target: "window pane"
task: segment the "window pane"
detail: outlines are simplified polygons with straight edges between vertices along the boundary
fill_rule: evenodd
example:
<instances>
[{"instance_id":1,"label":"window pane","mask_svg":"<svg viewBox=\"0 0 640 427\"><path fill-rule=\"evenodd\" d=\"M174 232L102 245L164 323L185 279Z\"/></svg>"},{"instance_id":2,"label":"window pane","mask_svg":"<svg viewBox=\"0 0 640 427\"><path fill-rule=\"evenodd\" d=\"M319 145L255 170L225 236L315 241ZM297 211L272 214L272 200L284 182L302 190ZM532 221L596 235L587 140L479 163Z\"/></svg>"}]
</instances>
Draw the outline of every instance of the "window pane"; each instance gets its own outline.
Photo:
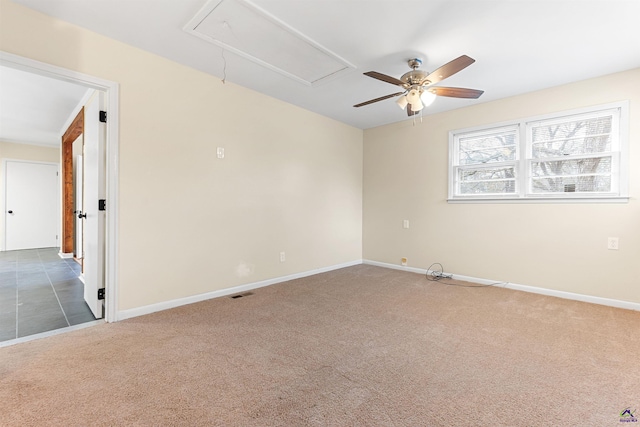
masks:
<instances>
[{"instance_id":1,"label":"window pane","mask_svg":"<svg viewBox=\"0 0 640 427\"><path fill-rule=\"evenodd\" d=\"M511 194L516 192L515 169L512 167L505 167L503 168L460 169L458 170L458 179L460 183L460 194Z\"/></svg>"},{"instance_id":2,"label":"window pane","mask_svg":"<svg viewBox=\"0 0 640 427\"><path fill-rule=\"evenodd\" d=\"M532 154L533 158L539 158L560 157L568 155L580 155L582 154L611 152L611 135L604 135L602 136L581 138L550 141L544 142L534 143L532 147Z\"/></svg>"},{"instance_id":3,"label":"window pane","mask_svg":"<svg viewBox=\"0 0 640 427\"><path fill-rule=\"evenodd\" d=\"M563 123L549 124L550 125L540 124L532 129L533 142L569 139L579 137L583 138L586 137L611 133L612 119L611 115L598 117L589 119L569 121Z\"/></svg>"},{"instance_id":4,"label":"window pane","mask_svg":"<svg viewBox=\"0 0 640 427\"><path fill-rule=\"evenodd\" d=\"M470 181L489 180L493 180L509 178L515 178L514 167L508 167L506 168L495 168L487 169L489 168L477 169L461 169L459 175L460 181Z\"/></svg>"},{"instance_id":5,"label":"window pane","mask_svg":"<svg viewBox=\"0 0 640 427\"><path fill-rule=\"evenodd\" d=\"M611 192L611 176L589 175L591 176L567 177L541 178L532 178L532 189L533 193L561 193L584 192L590 193L597 192Z\"/></svg>"},{"instance_id":6,"label":"window pane","mask_svg":"<svg viewBox=\"0 0 640 427\"><path fill-rule=\"evenodd\" d=\"M598 157L596 158L591 158L542 162L540 161L532 162L531 167L532 177L554 176L565 175L576 175L602 173L607 174L611 174L611 169L612 157Z\"/></svg>"},{"instance_id":7,"label":"window pane","mask_svg":"<svg viewBox=\"0 0 640 427\"><path fill-rule=\"evenodd\" d=\"M460 152L460 165L475 164L481 164L495 162L500 162L514 160L516 153L516 149L514 145L509 147L495 148Z\"/></svg>"},{"instance_id":8,"label":"window pane","mask_svg":"<svg viewBox=\"0 0 640 427\"><path fill-rule=\"evenodd\" d=\"M517 136L516 129L510 129L506 130L502 128L493 133L486 133L461 136L458 140L458 150L459 164L481 164L493 162L509 161L516 159L516 152Z\"/></svg>"},{"instance_id":9,"label":"window pane","mask_svg":"<svg viewBox=\"0 0 640 427\"><path fill-rule=\"evenodd\" d=\"M580 120L573 120L562 123L540 123L532 127L532 158L559 157L566 155L575 155L608 152L612 150L611 143L611 135L613 118L610 114L599 117Z\"/></svg>"},{"instance_id":10,"label":"window pane","mask_svg":"<svg viewBox=\"0 0 640 427\"><path fill-rule=\"evenodd\" d=\"M464 182L460 184L460 194L466 195L479 194L511 194L515 193L515 180L502 180L500 181L492 181L470 182Z\"/></svg>"}]
</instances>

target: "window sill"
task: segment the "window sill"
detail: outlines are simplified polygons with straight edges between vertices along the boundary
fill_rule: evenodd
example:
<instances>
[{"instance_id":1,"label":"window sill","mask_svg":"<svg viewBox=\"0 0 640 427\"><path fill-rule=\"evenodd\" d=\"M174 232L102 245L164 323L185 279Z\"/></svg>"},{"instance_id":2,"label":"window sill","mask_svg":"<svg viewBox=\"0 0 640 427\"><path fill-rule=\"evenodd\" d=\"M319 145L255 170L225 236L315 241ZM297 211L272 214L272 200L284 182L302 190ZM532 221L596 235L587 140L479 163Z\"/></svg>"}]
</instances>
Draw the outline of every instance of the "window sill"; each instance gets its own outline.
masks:
<instances>
[{"instance_id":1,"label":"window sill","mask_svg":"<svg viewBox=\"0 0 640 427\"><path fill-rule=\"evenodd\" d=\"M628 203L631 197L627 196L610 196L604 197L573 197L569 198L557 197L532 197L488 198L459 198L447 199L448 203L456 204L475 203L487 204L494 203L503 203L507 204L516 203L561 203L565 204L582 203Z\"/></svg>"}]
</instances>

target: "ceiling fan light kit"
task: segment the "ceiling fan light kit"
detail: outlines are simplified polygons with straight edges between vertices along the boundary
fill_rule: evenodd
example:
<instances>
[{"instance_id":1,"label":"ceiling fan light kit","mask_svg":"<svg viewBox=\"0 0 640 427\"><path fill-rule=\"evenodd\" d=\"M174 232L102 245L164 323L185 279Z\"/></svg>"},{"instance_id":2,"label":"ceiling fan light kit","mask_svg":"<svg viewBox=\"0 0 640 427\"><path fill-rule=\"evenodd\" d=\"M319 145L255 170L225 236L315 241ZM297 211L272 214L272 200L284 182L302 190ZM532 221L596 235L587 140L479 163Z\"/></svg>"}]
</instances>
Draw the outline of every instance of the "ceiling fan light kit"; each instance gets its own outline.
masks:
<instances>
[{"instance_id":1,"label":"ceiling fan light kit","mask_svg":"<svg viewBox=\"0 0 640 427\"><path fill-rule=\"evenodd\" d=\"M409 103L413 105L414 103L418 102L420 98L419 89L415 88L411 88L406 96Z\"/></svg>"},{"instance_id":2,"label":"ceiling fan light kit","mask_svg":"<svg viewBox=\"0 0 640 427\"><path fill-rule=\"evenodd\" d=\"M420 90L416 88L412 88L408 93L406 96L409 105L410 104L411 105L411 109L414 111L419 111L424 107L421 101L420 96Z\"/></svg>"},{"instance_id":3,"label":"ceiling fan light kit","mask_svg":"<svg viewBox=\"0 0 640 427\"><path fill-rule=\"evenodd\" d=\"M406 95L402 95L397 99L396 104L403 110L405 109L408 103L408 101Z\"/></svg>"},{"instance_id":4,"label":"ceiling fan light kit","mask_svg":"<svg viewBox=\"0 0 640 427\"><path fill-rule=\"evenodd\" d=\"M432 86L471 65L475 60L465 55L462 55L430 73L419 69L423 61L416 57L407 61L411 71L402 75L399 79L374 71L364 72L367 76L402 87L405 91L377 98L354 105L354 107L359 107L377 102L400 95L396 102L401 109L406 110L408 115L412 116L427 106L431 105L437 96L443 96L459 98L476 99L482 95L483 91L474 89L447 87L438 87Z\"/></svg>"},{"instance_id":5,"label":"ceiling fan light kit","mask_svg":"<svg viewBox=\"0 0 640 427\"><path fill-rule=\"evenodd\" d=\"M432 104L435 100L436 98L436 94L428 90L424 91L421 97L422 102L424 106L428 106Z\"/></svg>"}]
</instances>

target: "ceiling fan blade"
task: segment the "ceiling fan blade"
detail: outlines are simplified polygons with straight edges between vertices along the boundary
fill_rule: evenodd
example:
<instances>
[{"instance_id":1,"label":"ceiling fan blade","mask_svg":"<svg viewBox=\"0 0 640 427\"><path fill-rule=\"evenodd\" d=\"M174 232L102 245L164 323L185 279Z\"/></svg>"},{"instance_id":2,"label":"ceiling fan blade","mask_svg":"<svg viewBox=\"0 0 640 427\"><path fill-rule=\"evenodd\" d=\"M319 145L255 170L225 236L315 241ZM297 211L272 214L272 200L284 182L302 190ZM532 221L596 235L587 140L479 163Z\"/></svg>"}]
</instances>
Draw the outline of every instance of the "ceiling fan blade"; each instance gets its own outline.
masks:
<instances>
[{"instance_id":1,"label":"ceiling fan blade","mask_svg":"<svg viewBox=\"0 0 640 427\"><path fill-rule=\"evenodd\" d=\"M432 87L427 90L439 96L453 97L458 98L465 98L476 99L480 97L485 91L465 88L445 87Z\"/></svg>"},{"instance_id":2,"label":"ceiling fan blade","mask_svg":"<svg viewBox=\"0 0 640 427\"><path fill-rule=\"evenodd\" d=\"M364 73L363 74L376 79L392 84L402 86L406 85L404 84L406 83L398 79L378 72L373 71L369 71Z\"/></svg>"},{"instance_id":3,"label":"ceiling fan blade","mask_svg":"<svg viewBox=\"0 0 640 427\"><path fill-rule=\"evenodd\" d=\"M462 70L470 65L475 62L475 60L466 55L462 55L437 69L429 74L426 79L430 81L430 84L434 84L443 80Z\"/></svg>"},{"instance_id":4,"label":"ceiling fan blade","mask_svg":"<svg viewBox=\"0 0 640 427\"><path fill-rule=\"evenodd\" d=\"M377 98L367 101L355 105L352 107L359 107L381 101L387 99L397 96L401 95L405 92L398 92L396 93Z\"/></svg>"}]
</instances>

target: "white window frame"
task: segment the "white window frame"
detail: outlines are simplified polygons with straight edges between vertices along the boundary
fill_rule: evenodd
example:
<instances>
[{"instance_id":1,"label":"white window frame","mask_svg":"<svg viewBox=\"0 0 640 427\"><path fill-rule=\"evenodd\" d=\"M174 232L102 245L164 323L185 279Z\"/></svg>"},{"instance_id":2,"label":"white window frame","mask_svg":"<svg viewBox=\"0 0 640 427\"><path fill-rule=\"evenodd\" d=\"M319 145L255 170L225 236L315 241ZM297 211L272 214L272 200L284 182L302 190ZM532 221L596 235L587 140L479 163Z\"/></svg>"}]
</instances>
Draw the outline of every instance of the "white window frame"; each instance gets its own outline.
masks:
<instances>
[{"instance_id":1,"label":"white window frame","mask_svg":"<svg viewBox=\"0 0 640 427\"><path fill-rule=\"evenodd\" d=\"M569 202L606 203L623 203L629 201L628 186L628 151L629 105L628 100L614 103L558 112L511 121L449 131L448 203L510 203L514 202L539 203ZM557 193L534 193L531 188L531 180L532 164L538 160L532 158L531 130L536 123L547 121L567 121L573 116L598 115L611 110L616 110L617 132L612 135L612 191L607 193L595 193L591 194L567 192ZM470 134L481 135L485 133L491 133L507 128L516 128L518 133L515 161L495 162L489 164L493 167L514 165L516 177L516 192L508 194L479 194L467 195L457 194L458 171L467 168L481 169L483 165L459 165L459 139ZM585 158L589 155L575 157Z\"/></svg>"},{"instance_id":2,"label":"white window frame","mask_svg":"<svg viewBox=\"0 0 640 427\"><path fill-rule=\"evenodd\" d=\"M496 199L514 198L521 191L522 183L520 178L521 174L521 166L519 160L522 151L521 144L521 135L519 123L511 123L506 125L502 124L494 125L457 132L454 136L454 150L450 150L450 193L455 193L458 181L458 171L471 170L487 169L499 167L513 167L516 176L515 183L515 193L503 194L498 194L494 193L477 195L478 194L459 196L469 200L483 199L487 198ZM476 164L464 165L460 164L458 145L459 140L470 134L477 136L490 135L514 130L516 136L515 153L515 159L511 160L491 162L483 164Z\"/></svg>"}]
</instances>

